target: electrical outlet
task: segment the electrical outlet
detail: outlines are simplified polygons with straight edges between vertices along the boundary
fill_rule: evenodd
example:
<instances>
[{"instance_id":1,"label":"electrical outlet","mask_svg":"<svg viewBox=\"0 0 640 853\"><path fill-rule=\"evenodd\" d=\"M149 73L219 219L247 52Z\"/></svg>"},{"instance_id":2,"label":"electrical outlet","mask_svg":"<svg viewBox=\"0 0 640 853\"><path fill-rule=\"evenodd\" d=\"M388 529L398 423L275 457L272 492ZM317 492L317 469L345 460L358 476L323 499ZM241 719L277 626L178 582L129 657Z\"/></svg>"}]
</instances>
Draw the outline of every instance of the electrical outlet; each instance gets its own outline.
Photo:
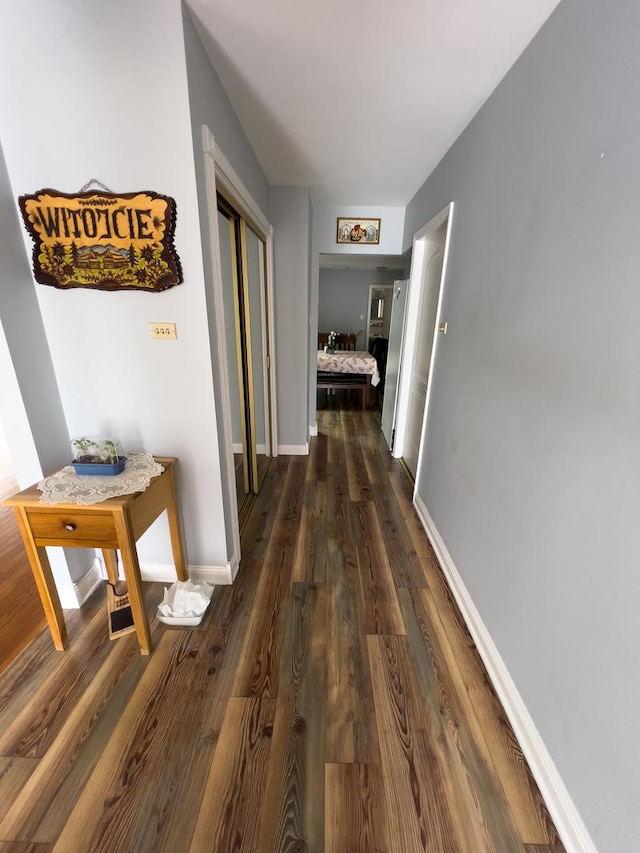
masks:
<instances>
[{"instance_id":1,"label":"electrical outlet","mask_svg":"<svg viewBox=\"0 0 640 853\"><path fill-rule=\"evenodd\" d=\"M177 337L175 323L163 323L155 322L150 324L151 336L154 339L176 339Z\"/></svg>"}]
</instances>

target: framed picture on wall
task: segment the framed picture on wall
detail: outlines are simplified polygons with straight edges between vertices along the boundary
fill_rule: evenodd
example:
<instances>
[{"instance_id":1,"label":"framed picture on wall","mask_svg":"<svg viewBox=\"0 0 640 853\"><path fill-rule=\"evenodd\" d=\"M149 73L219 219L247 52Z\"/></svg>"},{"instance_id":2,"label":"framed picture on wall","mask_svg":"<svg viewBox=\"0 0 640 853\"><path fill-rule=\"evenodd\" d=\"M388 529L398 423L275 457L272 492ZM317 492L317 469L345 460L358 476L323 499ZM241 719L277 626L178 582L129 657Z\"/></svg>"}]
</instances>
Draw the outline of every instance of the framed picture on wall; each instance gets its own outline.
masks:
<instances>
[{"instance_id":1,"label":"framed picture on wall","mask_svg":"<svg viewBox=\"0 0 640 853\"><path fill-rule=\"evenodd\" d=\"M380 218L344 218L338 217L337 222L337 243L342 244L367 244L374 245L379 244L380 238Z\"/></svg>"}]
</instances>

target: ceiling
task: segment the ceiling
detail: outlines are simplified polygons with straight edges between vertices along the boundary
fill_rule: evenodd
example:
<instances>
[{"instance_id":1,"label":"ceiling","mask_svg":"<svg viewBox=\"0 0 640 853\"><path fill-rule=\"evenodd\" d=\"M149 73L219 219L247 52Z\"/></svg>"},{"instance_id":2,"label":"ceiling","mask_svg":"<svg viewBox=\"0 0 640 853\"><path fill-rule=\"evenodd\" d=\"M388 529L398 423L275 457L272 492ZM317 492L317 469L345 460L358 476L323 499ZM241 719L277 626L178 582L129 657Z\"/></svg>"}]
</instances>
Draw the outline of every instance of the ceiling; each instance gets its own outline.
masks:
<instances>
[{"instance_id":1,"label":"ceiling","mask_svg":"<svg viewBox=\"0 0 640 853\"><path fill-rule=\"evenodd\" d=\"M315 204L395 206L407 204L554 9L559 0L372 0L358 4L329 0L309 4L291 0L187 0L208 53L271 185L309 186Z\"/></svg>"}]
</instances>

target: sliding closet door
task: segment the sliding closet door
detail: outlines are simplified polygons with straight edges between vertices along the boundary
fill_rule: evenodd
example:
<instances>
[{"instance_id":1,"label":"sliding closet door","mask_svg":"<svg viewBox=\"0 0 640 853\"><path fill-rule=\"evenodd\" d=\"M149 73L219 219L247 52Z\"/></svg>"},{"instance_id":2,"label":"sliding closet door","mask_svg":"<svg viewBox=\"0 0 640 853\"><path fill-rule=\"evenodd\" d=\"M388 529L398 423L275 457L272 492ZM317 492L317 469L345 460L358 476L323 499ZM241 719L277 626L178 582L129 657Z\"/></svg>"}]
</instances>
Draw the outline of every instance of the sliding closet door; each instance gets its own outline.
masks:
<instances>
[{"instance_id":1,"label":"sliding closet door","mask_svg":"<svg viewBox=\"0 0 640 853\"><path fill-rule=\"evenodd\" d=\"M271 456L271 447L268 384L269 359L268 355L266 313L265 243L223 197L218 195L218 225L220 238L227 362L230 388L233 446L236 476L236 486L241 524L250 504L247 498L258 493Z\"/></svg>"},{"instance_id":2,"label":"sliding closet door","mask_svg":"<svg viewBox=\"0 0 640 853\"><path fill-rule=\"evenodd\" d=\"M268 375L266 310L265 287L265 244L249 227L242 227L243 244L246 248L246 265L243 271L245 286L245 309L247 330L250 344L251 362L249 372L252 379L253 397L251 408L255 435L255 448L256 452L254 474L255 482L259 485L262 481L270 459L270 424L267 387Z\"/></svg>"},{"instance_id":3,"label":"sliding closet door","mask_svg":"<svg viewBox=\"0 0 640 853\"><path fill-rule=\"evenodd\" d=\"M249 444L247 438L246 412L244 403L245 391L243 379L240 320L239 322L238 270L237 255L238 254L237 221L223 210L218 209L218 223L222 273L227 365L230 395L233 449L235 468L237 501L240 510L250 490L249 457Z\"/></svg>"}]
</instances>

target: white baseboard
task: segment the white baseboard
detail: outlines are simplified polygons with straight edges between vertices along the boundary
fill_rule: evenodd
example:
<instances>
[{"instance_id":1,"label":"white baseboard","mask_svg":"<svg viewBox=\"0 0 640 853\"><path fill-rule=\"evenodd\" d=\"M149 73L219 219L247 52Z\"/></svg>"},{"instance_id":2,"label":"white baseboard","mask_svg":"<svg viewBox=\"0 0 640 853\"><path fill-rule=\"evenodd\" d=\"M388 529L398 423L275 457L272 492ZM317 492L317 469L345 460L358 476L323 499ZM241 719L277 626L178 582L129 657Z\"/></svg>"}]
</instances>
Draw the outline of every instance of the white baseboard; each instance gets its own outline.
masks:
<instances>
[{"instance_id":1,"label":"white baseboard","mask_svg":"<svg viewBox=\"0 0 640 853\"><path fill-rule=\"evenodd\" d=\"M308 455L309 451L309 444L308 442L303 445L278 445L278 455Z\"/></svg>"},{"instance_id":2,"label":"white baseboard","mask_svg":"<svg viewBox=\"0 0 640 853\"><path fill-rule=\"evenodd\" d=\"M191 565L187 566L188 577L195 582L206 582L212 585L228 585L232 583L234 576L233 563L228 563L223 566L201 566ZM158 564L140 563L142 581L172 583L177 580L175 566L171 564Z\"/></svg>"},{"instance_id":3,"label":"white baseboard","mask_svg":"<svg viewBox=\"0 0 640 853\"><path fill-rule=\"evenodd\" d=\"M558 831L568 853L597 853L596 848L528 711L484 623L441 537L420 496L416 494L414 498L415 509L437 556L447 581L486 668L490 679L503 706Z\"/></svg>"},{"instance_id":4,"label":"white baseboard","mask_svg":"<svg viewBox=\"0 0 640 853\"><path fill-rule=\"evenodd\" d=\"M265 455L267 451L265 443L258 443L256 446L256 453L259 455ZM232 446L234 454L241 454L243 451L243 447L242 443L234 443Z\"/></svg>"},{"instance_id":5,"label":"white baseboard","mask_svg":"<svg viewBox=\"0 0 640 853\"><path fill-rule=\"evenodd\" d=\"M237 555L234 554L231 559L229 565L230 572L231 578L231 582L233 582L237 575L239 567L239 563Z\"/></svg>"},{"instance_id":6,"label":"white baseboard","mask_svg":"<svg viewBox=\"0 0 640 853\"><path fill-rule=\"evenodd\" d=\"M100 564L97 558L87 572L80 578L78 582L73 582L71 586L62 587L59 591L60 602L63 609L78 609L91 595L97 587L103 580Z\"/></svg>"},{"instance_id":7,"label":"white baseboard","mask_svg":"<svg viewBox=\"0 0 640 853\"><path fill-rule=\"evenodd\" d=\"M317 420L313 425L309 425L309 437L317 436L318 432L318 429Z\"/></svg>"}]
</instances>

